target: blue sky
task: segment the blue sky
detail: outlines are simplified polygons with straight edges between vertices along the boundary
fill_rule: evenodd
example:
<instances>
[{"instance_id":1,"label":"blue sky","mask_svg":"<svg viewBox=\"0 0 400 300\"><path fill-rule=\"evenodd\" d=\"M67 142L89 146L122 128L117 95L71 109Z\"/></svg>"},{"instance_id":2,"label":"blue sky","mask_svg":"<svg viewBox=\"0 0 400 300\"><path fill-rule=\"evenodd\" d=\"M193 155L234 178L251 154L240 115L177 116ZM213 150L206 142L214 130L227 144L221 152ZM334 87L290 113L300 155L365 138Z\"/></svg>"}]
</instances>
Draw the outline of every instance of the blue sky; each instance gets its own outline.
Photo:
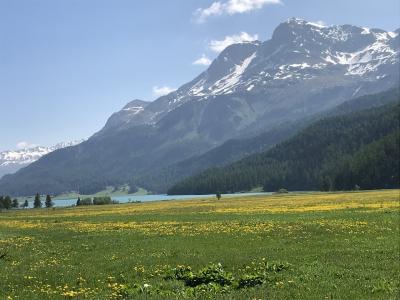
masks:
<instances>
[{"instance_id":1,"label":"blue sky","mask_svg":"<svg viewBox=\"0 0 400 300\"><path fill-rule=\"evenodd\" d=\"M143 1L121 0L0 0L0 103L1 115L0 150L16 149L18 145L28 144L51 145L58 142L88 137L101 128L110 115L135 98L151 101L161 94L178 87L198 75L228 42L257 38L261 40L269 39L274 28L289 17L300 17L314 22L321 21L327 24L351 24L388 30L394 30L400 26L400 4L398 0L333 0L149 0Z\"/></svg>"}]
</instances>

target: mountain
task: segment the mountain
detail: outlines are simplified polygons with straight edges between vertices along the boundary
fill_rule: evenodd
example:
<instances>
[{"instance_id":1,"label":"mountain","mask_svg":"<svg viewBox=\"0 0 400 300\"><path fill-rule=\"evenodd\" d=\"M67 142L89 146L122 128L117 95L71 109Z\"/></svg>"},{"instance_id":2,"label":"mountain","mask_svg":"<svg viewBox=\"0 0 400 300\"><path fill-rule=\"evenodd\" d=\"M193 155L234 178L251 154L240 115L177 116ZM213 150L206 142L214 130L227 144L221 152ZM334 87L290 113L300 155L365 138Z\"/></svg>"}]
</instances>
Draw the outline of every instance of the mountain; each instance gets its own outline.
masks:
<instances>
[{"instance_id":1,"label":"mountain","mask_svg":"<svg viewBox=\"0 0 400 300\"><path fill-rule=\"evenodd\" d=\"M0 152L0 178L4 175L14 173L20 169L36 161L43 156L47 154L56 150L68 147L74 146L82 142L84 140L77 140L75 141L65 142L59 143L53 146L48 147L40 146L31 147L23 149L17 150L6 151Z\"/></svg>"},{"instance_id":2,"label":"mountain","mask_svg":"<svg viewBox=\"0 0 400 300\"><path fill-rule=\"evenodd\" d=\"M74 147L55 151L11 176L5 176L0 182L0 192L7 194L30 194L40 191L44 193L59 193L73 190L88 193L103 189L106 185L117 185L129 182L134 186L151 170L170 166L195 156L199 156L231 139L252 137L280 126L328 110L354 97L384 91L399 83L399 32L388 32L378 29L369 29L348 25L324 27L299 19L290 19L277 27L269 41L237 44L227 47L203 73L177 90L150 103L136 100L111 117L103 128L88 140Z\"/></svg>"},{"instance_id":3,"label":"mountain","mask_svg":"<svg viewBox=\"0 0 400 300\"><path fill-rule=\"evenodd\" d=\"M131 120L136 120L138 123L140 118L142 118L142 122L144 122L147 115L144 112L145 109L150 102L142 101L144 100L135 99L124 106L121 111L114 113L108 120L105 126L106 129L117 128L123 126L126 124L131 122Z\"/></svg>"},{"instance_id":4,"label":"mountain","mask_svg":"<svg viewBox=\"0 0 400 300\"><path fill-rule=\"evenodd\" d=\"M187 178L170 188L168 194L209 194L217 191L226 192L237 192L263 186L265 191L276 191L281 188L285 188L298 191L303 190L314 190L351 189L358 185L365 189L380 188L392 188L399 187L399 173L400 161L399 138L400 130L399 126L400 98L396 102L352 113L322 119L310 125L288 140L263 153L255 154L222 168L215 168L209 169L195 176Z\"/></svg>"},{"instance_id":5,"label":"mountain","mask_svg":"<svg viewBox=\"0 0 400 300\"><path fill-rule=\"evenodd\" d=\"M157 124L173 111L189 109L185 104L199 102L207 104L198 104L206 114L216 110L211 116L203 116L198 127L214 137L223 137L228 126L224 123L224 127L213 133L207 132L208 127L222 123L214 115L227 116L236 131L252 124L254 119L260 116L273 118L264 122L268 124L278 119L286 119L289 113L295 117L313 111L320 111L331 105L360 95L374 93L379 85L381 90L386 90L398 82L399 38L398 32L388 32L378 29L361 28L349 25L325 27L298 19L293 18L275 28L272 39L263 43L255 42L231 45L222 52L206 71L193 80L176 91L149 104L127 122L122 118L120 129L143 124ZM297 95L294 99L287 100L287 95ZM106 125L104 130L111 128ZM324 101L317 101L325 97Z\"/></svg>"},{"instance_id":6,"label":"mountain","mask_svg":"<svg viewBox=\"0 0 400 300\"><path fill-rule=\"evenodd\" d=\"M277 127L252 137L228 140L221 145L210 150L203 154L191 157L187 159L160 169L154 169L137 179L138 184L149 190L157 191L165 193L169 188L186 177L192 176L206 169L213 167L223 166L255 153L263 152L275 145L289 138L305 127L322 118L336 116L380 106L400 100L400 90L397 88L376 94L357 97L337 106L330 110L317 114L292 122L288 122Z\"/></svg>"}]
</instances>

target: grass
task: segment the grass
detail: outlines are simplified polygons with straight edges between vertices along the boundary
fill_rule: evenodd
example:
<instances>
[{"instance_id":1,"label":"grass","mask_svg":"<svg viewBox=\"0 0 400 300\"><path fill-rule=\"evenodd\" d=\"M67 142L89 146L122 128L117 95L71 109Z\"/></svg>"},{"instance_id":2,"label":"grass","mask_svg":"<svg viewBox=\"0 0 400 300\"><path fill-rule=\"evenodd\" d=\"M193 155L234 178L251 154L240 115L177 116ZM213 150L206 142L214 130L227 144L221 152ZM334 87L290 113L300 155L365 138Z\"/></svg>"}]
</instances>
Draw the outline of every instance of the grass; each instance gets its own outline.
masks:
<instances>
[{"instance_id":1,"label":"grass","mask_svg":"<svg viewBox=\"0 0 400 300\"><path fill-rule=\"evenodd\" d=\"M399 227L399 190L383 190L341 193L292 194L209 199L114 205L110 206L54 209L20 210L0 213L0 299L63 299L70 298L85 299L264 299L398 299L400 262Z\"/></svg>"}]
</instances>

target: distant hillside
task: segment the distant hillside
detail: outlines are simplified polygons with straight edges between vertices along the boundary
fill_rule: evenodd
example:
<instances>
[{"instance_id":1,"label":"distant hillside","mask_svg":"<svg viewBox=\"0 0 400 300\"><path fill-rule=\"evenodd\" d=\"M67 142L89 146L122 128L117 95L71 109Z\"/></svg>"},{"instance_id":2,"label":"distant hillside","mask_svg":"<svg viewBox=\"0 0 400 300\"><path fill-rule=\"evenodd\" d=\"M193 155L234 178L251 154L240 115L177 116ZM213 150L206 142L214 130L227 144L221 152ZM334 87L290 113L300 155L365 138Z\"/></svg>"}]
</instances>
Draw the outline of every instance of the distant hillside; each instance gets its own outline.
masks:
<instances>
[{"instance_id":1,"label":"distant hillside","mask_svg":"<svg viewBox=\"0 0 400 300\"><path fill-rule=\"evenodd\" d=\"M267 150L273 146L289 138L305 127L319 119L329 116L335 116L379 106L396 101L400 96L398 87L381 93L363 96L349 100L327 112L316 114L300 120L292 122L287 122L267 131L251 137L240 139L232 139L217 147L201 155L194 156L181 162L176 163L161 169L154 169L143 176L135 179L132 185L136 185L144 187L148 190L165 193L168 188L187 177L192 176L211 167L218 167L227 165L252 154L259 153Z\"/></svg>"},{"instance_id":2,"label":"distant hillside","mask_svg":"<svg viewBox=\"0 0 400 300\"><path fill-rule=\"evenodd\" d=\"M213 166L222 166L231 163L251 154L264 151L276 144L290 137L303 127L307 121L303 120L300 122L289 122L261 134L252 137L240 139L232 139L217 147L201 155L197 155L185 160L160 169L154 169L143 176L135 179L132 184L146 188L148 190L164 193L174 184L186 177L188 177Z\"/></svg>"},{"instance_id":3,"label":"distant hillside","mask_svg":"<svg viewBox=\"0 0 400 300\"><path fill-rule=\"evenodd\" d=\"M328 117L312 124L288 140L263 153L250 156L226 167L209 169L196 176L188 178L175 185L169 189L168 194L200 194L213 193L217 191L226 192L235 192L249 190L258 186L263 186L265 191L275 191L281 188L286 188L291 190L350 189L357 185L363 188L387 188L399 186L399 146L398 142L399 128L399 103L392 103L358 112L348 113L342 116Z\"/></svg>"}]
</instances>

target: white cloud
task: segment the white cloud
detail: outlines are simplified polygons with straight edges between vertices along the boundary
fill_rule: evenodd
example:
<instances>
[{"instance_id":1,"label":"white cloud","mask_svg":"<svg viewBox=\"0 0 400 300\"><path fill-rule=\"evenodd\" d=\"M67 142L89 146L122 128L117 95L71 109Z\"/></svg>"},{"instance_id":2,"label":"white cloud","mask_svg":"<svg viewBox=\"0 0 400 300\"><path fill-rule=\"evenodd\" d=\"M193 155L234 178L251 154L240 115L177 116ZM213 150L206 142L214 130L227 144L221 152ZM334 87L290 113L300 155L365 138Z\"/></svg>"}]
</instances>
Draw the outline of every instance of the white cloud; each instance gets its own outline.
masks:
<instances>
[{"instance_id":1,"label":"white cloud","mask_svg":"<svg viewBox=\"0 0 400 300\"><path fill-rule=\"evenodd\" d=\"M258 39L258 35L257 34L251 35L245 32L241 32L240 34L235 35L227 36L222 40L212 40L209 44L210 49L213 51L218 53L225 49L228 46L232 44L238 43L249 42L254 41Z\"/></svg>"},{"instance_id":2,"label":"white cloud","mask_svg":"<svg viewBox=\"0 0 400 300\"><path fill-rule=\"evenodd\" d=\"M153 94L158 97L166 95L176 90L177 89L166 86L158 87L159 86L154 86L153 89Z\"/></svg>"},{"instance_id":3,"label":"white cloud","mask_svg":"<svg viewBox=\"0 0 400 300\"><path fill-rule=\"evenodd\" d=\"M36 147L38 146L36 144L32 144L25 141L20 141L22 142L17 143L17 145L16 145L18 149L26 149Z\"/></svg>"},{"instance_id":4,"label":"white cloud","mask_svg":"<svg viewBox=\"0 0 400 300\"><path fill-rule=\"evenodd\" d=\"M212 3L209 7L205 8L200 8L196 10L195 14L195 20L200 23L204 22L208 17L214 16L225 15L223 14L232 15L247 12L260 9L269 4L282 4L282 0L228 0L224 2L220 1L216 1Z\"/></svg>"},{"instance_id":5,"label":"white cloud","mask_svg":"<svg viewBox=\"0 0 400 300\"><path fill-rule=\"evenodd\" d=\"M207 57L203 54L201 57L193 62L194 65L199 65L206 66L210 65L212 61Z\"/></svg>"}]
</instances>

